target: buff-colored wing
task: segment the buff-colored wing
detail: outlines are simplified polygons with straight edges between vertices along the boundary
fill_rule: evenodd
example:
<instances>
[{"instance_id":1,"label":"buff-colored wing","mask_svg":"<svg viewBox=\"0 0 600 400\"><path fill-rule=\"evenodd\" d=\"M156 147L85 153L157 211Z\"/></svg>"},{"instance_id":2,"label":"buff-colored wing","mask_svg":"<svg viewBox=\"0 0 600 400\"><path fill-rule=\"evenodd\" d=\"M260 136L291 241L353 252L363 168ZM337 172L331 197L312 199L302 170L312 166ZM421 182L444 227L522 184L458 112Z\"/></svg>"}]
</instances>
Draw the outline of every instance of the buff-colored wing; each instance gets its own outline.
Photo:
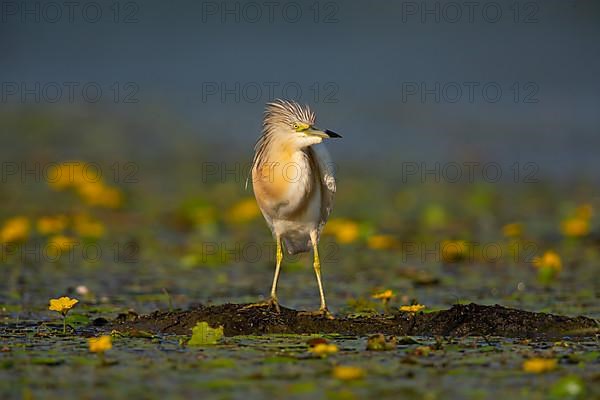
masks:
<instances>
[{"instance_id":1,"label":"buff-colored wing","mask_svg":"<svg viewBox=\"0 0 600 400\"><path fill-rule=\"evenodd\" d=\"M321 216L318 227L319 235L327 221L332 210L334 197L336 191L335 170L335 166L324 144L318 144L309 147L310 155L313 162L317 169L315 172L319 178L321 189Z\"/></svg>"}]
</instances>

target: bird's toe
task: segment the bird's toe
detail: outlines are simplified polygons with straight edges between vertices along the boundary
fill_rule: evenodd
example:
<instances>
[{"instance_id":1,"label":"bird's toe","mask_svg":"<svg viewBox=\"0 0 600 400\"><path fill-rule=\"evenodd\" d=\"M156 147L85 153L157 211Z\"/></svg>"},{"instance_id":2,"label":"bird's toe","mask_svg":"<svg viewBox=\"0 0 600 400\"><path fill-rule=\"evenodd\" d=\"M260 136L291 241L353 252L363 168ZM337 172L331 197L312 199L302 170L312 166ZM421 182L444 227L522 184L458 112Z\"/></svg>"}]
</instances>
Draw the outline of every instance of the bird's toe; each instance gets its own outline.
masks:
<instances>
[{"instance_id":1,"label":"bird's toe","mask_svg":"<svg viewBox=\"0 0 600 400\"><path fill-rule=\"evenodd\" d=\"M241 308L241 310L248 310L254 308L262 308L260 307L269 308L273 308L277 313L281 312L279 303L277 299L278 298L272 297L268 299L268 300L260 302L249 304Z\"/></svg>"},{"instance_id":2,"label":"bird's toe","mask_svg":"<svg viewBox=\"0 0 600 400\"><path fill-rule=\"evenodd\" d=\"M298 312L298 315L305 316L317 317L321 317L332 320L335 319L335 318L331 312L326 308L321 308L321 309L314 311L304 311Z\"/></svg>"}]
</instances>

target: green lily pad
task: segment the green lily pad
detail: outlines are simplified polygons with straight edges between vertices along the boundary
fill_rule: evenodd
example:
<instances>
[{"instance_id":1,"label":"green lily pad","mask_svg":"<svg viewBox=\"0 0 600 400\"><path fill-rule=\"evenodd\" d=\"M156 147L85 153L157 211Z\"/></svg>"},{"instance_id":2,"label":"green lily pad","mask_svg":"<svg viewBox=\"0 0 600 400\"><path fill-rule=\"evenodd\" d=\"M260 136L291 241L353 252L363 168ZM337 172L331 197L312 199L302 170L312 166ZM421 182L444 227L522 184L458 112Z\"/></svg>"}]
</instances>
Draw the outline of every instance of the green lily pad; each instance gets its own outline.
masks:
<instances>
[{"instance_id":1,"label":"green lily pad","mask_svg":"<svg viewBox=\"0 0 600 400\"><path fill-rule=\"evenodd\" d=\"M224 331L222 326L215 328L211 328L207 322L198 322L194 328L192 328L192 336L188 343L189 346L199 346L212 345L216 344L224 335Z\"/></svg>"},{"instance_id":2,"label":"green lily pad","mask_svg":"<svg viewBox=\"0 0 600 400\"><path fill-rule=\"evenodd\" d=\"M556 382L551 388L550 393L552 398L561 399L579 399L584 397L585 392L585 388L583 380L577 376L571 375L563 378Z\"/></svg>"},{"instance_id":3,"label":"green lily pad","mask_svg":"<svg viewBox=\"0 0 600 400\"><path fill-rule=\"evenodd\" d=\"M83 314L68 314L66 318L66 324L71 326L74 327L79 327L89 325L90 321L89 317Z\"/></svg>"}]
</instances>

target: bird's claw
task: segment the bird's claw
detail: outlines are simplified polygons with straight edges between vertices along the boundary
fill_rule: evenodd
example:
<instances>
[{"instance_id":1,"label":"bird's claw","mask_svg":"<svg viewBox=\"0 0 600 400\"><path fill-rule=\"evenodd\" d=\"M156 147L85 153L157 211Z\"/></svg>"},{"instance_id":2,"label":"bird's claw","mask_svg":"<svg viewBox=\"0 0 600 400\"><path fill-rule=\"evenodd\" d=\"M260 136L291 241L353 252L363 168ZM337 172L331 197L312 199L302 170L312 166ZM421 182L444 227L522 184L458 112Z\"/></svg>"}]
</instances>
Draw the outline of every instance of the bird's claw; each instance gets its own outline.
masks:
<instances>
[{"instance_id":1,"label":"bird's claw","mask_svg":"<svg viewBox=\"0 0 600 400\"><path fill-rule=\"evenodd\" d=\"M242 310L247 310L252 308L263 307L274 308L274 309L277 313L281 312L279 303L277 298L273 297L272 297L268 299L268 300L251 304L247 305L242 308Z\"/></svg>"},{"instance_id":2,"label":"bird's claw","mask_svg":"<svg viewBox=\"0 0 600 400\"><path fill-rule=\"evenodd\" d=\"M333 315L326 307L323 307L318 310L314 311L304 311L298 312L298 315L306 316L319 317L323 317L331 320L335 319Z\"/></svg>"}]
</instances>

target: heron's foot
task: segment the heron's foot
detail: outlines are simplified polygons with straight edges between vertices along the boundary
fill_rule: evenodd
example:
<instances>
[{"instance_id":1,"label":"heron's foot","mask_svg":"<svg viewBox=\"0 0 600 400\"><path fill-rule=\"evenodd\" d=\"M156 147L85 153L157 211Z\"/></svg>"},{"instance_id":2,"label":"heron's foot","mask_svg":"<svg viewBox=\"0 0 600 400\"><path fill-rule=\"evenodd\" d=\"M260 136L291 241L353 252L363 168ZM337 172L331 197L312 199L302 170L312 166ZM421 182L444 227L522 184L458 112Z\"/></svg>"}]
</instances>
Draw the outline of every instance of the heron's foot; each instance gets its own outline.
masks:
<instances>
[{"instance_id":1,"label":"heron's foot","mask_svg":"<svg viewBox=\"0 0 600 400\"><path fill-rule=\"evenodd\" d=\"M253 308L262 307L273 308L277 313L281 312L279 303L277 298L275 297L270 297L268 300L251 304L247 305L242 308L242 310L245 310Z\"/></svg>"},{"instance_id":2,"label":"heron's foot","mask_svg":"<svg viewBox=\"0 0 600 400\"><path fill-rule=\"evenodd\" d=\"M321 307L319 310L313 311L304 311L298 312L298 315L306 316L319 317L323 317L331 320L335 319L332 313L325 307Z\"/></svg>"}]
</instances>

